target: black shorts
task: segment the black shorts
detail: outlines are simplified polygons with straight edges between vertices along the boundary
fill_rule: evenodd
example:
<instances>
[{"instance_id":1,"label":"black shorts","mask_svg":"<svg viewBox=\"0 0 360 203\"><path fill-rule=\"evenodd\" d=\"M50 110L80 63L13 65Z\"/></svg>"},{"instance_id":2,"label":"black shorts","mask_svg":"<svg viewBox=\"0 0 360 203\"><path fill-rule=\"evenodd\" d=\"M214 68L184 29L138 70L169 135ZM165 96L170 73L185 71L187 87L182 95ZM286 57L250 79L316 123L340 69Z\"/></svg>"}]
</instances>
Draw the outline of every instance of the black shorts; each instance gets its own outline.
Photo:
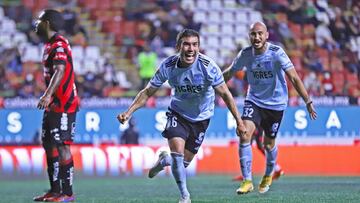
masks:
<instances>
[{"instance_id":1,"label":"black shorts","mask_svg":"<svg viewBox=\"0 0 360 203\"><path fill-rule=\"evenodd\" d=\"M185 149L186 149L195 154L197 153L204 139L205 133L209 125L210 119L202 120L204 121L192 122L188 121L176 112L170 110L166 113L167 117L167 123L165 129L162 133L162 136L168 139L175 137L182 137L185 141Z\"/></svg>"},{"instance_id":2,"label":"black shorts","mask_svg":"<svg viewBox=\"0 0 360 203\"><path fill-rule=\"evenodd\" d=\"M249 120L253 121L256 125L257 127L261 127L265 132L265 136L272 138L276 138L277 133L280 126L284 111L279 111L262 108L258 106L252 102L246 100L244 104L242 118L244 120Z\"/></svg>"},{"instance_id":3,"label":"black shorts","mask_svg":"<svg viewBox=\"0 0 360 203\"><path fill-rule=\"evenodd\" d=\"M75 128L76 112L72 113L67 113L47 112L45 111L43 116L42 129L42 140L43 144L70 144L74 141L73 140L75 133Z\"/></svg>"}]
</instances>

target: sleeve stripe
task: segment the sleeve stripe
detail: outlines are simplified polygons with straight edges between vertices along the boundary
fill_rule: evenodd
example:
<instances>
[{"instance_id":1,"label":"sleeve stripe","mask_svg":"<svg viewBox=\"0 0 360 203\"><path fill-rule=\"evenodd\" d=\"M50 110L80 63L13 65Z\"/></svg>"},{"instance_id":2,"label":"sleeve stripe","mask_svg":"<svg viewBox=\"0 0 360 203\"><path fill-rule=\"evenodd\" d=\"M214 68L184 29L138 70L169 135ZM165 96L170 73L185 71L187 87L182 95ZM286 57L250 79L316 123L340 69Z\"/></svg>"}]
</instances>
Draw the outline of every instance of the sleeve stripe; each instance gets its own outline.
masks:
<instances>
[{"instance_id":1,"label":"sleeve stripe","mask_svg":"<svg viewBox=\"0 0 360 203\"><path fill-rule=\"evenodd\" d=\"M150 84L153 86L157 88L161 87L161 85L157 85L154 83L150 81Z\"/></svg>"}]
</instances>

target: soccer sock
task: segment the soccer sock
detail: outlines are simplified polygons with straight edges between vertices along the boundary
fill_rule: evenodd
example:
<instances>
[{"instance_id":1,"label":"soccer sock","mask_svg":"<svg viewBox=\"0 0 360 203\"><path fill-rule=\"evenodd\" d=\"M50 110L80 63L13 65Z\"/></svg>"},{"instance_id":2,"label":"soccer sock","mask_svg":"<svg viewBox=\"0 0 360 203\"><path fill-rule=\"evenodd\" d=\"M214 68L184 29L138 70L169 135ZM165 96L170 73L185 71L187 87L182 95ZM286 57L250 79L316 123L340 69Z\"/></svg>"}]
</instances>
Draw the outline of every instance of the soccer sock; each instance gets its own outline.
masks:
<instances>
[{"instance_id":1,"label":"soccer sock","mask_svg":"<svg viewBox=\"0 0 360 203\"><path fill-rule=\"evenodd\" d=\"M60 162L60 176L62 183L61 182L62 188L62 193L67 195L70 196L73 194L72 189L73 177L74 169L72 156L70 159Z\"/></svg>"},{"instance_id":2,"label":"soccer sock","mask_svg":"<svg viewBox=\"0 0 360 203\"><path fill-rule=\"evenodd\" d=\"M172 173L174 177L180 191L182 199L187 197L190 196L186 184L186 171L184 165L184 156L185 155L173 152L172 151L171 156L173 161L172 164Z\"/></svg>"},{"instance_id":3,"label":"soccer sock","mask_svg":"<svg viewBox=\"0 0 360 203\"><path fill-rule=\"evenodd\" d=\"M160 164L163 168L167 166L170 166L172 162L172 160L171 156L167 155L164 157L163 156L163 160L162 158L159 163L160 163Z\"/></svg>"},{"instance_id":4,"label":"soccer sock","mask_svg":"<svg viewBox=\"0 0 360 203\"><path fill-rule=\"evenodd\" d=\"M243 177L244 177L244 180L252 180L252 153L251 144L249 143L243 143L245 144L240 144L239 149L240 164Z\"/></svg>"},{"instance_id":5,"label":"soccer sock","mask_svg":"<svg viewBox=\"0 0 360 203\"><path fill-rule=\"evenodd\" d=\"M266 149L266 168L265 175L268 176L272 175L272 173L273 173L276 162L278 151L278 150L277 146L274 146L273 149L269 150Z\"/></svg>"},{"instance_id":6,"label":"soccer sock","mask_svg":"<svg viewBox=\"0 0 360 203\"><path fill-rule=\"evenodd\" d=\"M184 160L183 163L185 168L187 168L189 166L190 162Z\"/></svg>"},{"instance_id":7,"label":"soccer sock","mask_svg":"<svg viewBox=\"0 0 360 203\"><path fill-rule=\"evenodd\" d=\"M51 153L51 156L48 156L47 159L47 166L48 166L47 170L49 178L50 186L51 187L50 191L54 193L60 193L61 191L60 187L59 170L59 157L58 152L56 148L54 148Z\"/></svg>"}]
</instances>

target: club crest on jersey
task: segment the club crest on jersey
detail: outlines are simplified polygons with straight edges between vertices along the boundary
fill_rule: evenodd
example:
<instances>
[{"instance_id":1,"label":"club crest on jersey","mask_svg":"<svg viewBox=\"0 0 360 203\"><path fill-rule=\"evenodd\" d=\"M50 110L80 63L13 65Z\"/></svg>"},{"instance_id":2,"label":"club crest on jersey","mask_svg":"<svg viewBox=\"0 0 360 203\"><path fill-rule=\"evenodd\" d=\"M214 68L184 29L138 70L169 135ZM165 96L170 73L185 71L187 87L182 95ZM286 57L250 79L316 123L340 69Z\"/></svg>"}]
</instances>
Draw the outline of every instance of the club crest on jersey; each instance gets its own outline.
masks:
<instances>
[{"instance_id":1,"label":"club crest on jersey","mask_svg":"<svg viewBox=\"0 0 360 203\"><path fill-rule=\"evenodd\" d=\"M272 62L270 61L265 61L264 64L264 68L266 69L270 69L271 71L272 67Z\"/></svg>"},{"instance_id":2,"label":"club crest on jersey","mask_svg":"<svg viewBox=\"0 0 360 203\"><path fill-rule=\"evenodd\" d=\"M203 78L201 74L196 74L192 77L194 78L194 83L201 83L203 79Z\"/></svg>"}]
</instances>

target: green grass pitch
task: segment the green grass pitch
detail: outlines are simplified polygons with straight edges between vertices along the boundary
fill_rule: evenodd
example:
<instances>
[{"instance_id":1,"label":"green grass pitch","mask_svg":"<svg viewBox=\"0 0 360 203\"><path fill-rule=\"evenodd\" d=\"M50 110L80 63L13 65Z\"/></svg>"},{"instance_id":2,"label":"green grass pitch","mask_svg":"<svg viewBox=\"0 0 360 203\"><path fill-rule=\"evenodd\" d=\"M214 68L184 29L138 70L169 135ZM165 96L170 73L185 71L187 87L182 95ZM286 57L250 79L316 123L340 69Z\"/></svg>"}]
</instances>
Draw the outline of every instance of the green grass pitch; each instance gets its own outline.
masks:
<instances>
[{"instance_id":1,"label":"green grass pitch","mask_svg":"<svg viewBox=\"0 0 360 203\"><path fill-rule=\"evenodd\" d=\"M188 185L192 198L192 203L203 202L212 202L216 203L225 202L297 202L301 203L306 202L360 202L360 177L330 177L284 176L279 180L274 182L269 192L265 194L259 194L256 189L254 192L244 195L237 195L235 192L240 183L231 181L231 176L219 175L199 175L188 178ZM76 194L76 202L97 203L128 202L133 203L142 202L146 203L150 202L159 203L177 202L179 197L177 187L171 176L167 177L163 176L152 179L145 177L95 177L76 176L74 182L74 191ZM6 177L2 176L0 179L0 202L8 203L27 202L32 202L32 197L44 191L48 185L46 176L33 178L25 177ZM254 182L256 188L260 177L255 177Z\"/></svg>"}]
</instances>

